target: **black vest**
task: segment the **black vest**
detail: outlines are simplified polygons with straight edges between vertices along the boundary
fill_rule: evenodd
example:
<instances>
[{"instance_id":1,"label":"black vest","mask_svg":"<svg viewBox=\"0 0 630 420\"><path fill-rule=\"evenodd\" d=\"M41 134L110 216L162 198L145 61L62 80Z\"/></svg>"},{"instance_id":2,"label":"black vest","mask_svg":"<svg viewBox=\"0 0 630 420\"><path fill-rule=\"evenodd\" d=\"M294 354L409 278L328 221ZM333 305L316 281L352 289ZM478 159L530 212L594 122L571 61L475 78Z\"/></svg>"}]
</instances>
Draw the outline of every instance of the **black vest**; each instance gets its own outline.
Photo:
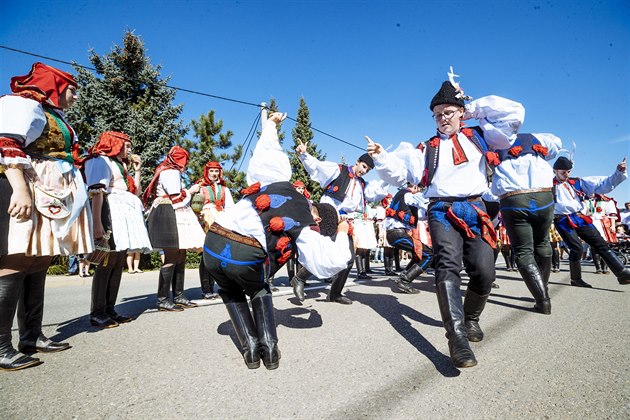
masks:
<instances>
[{"instance_id":1,"label":"black vest","mask_svg":"<svg viewBox=\"0 0 630 420\"><path fill-rule=\"evenodd\" d=\"M303 229L316 224L311 214L308 200L294 188L291 183L282 181L270 184L261 188L258 192L242 197L250 201L259 214L260 219L264 228L266 239L266 247L270 262L270 274L275 273L296 251L295 241Z\"/></svg>"},{"instance_id":2,"label":"black vest","mask_svg":"<svg viewBox=\"0 0 630 420\"><path fill-rule=\"evenodd\" d=\"M397 220L415 227L418 221L418 208L406 204L404 200L404 195L411 192L407 189L403 188L396 193L393 198L392 201L386 211L386 216L391 217Z\"/></svg>"},{"instance_id":3,"label":"black vest","mask_svg":"<svg viewBox=\"0 0 630 420\"><path fill-rule=\"evenodd\" d=\"M497 150L497 154L500 160L503 161L511 159L515 159L523 155L530 154L535 155L539 155L539 153L533 149L533 145L541 145L540 141L535 137L532 134L526 133L522 134L517 134L517 138L516 140L510 149ZM509 152L515 147L519 147L522 149L518 153L514 152Z\"/></svg>"},{"instance_id":4,"label":"black vest","mask_svg":"<svg viewBox=\"0 0 630 420\"><path fill-rule=\"evenodd\" d=\"M352 178L356 177L351 171L351 167L344 165L339 165L340 171L340 175L327 186L324 191L324 194L335 199L339 201L343 201L346 195L346 192ZM364 190L366 183L362 177L357 177L361 185L362 191Z\"/></svg>"}]
</instances>

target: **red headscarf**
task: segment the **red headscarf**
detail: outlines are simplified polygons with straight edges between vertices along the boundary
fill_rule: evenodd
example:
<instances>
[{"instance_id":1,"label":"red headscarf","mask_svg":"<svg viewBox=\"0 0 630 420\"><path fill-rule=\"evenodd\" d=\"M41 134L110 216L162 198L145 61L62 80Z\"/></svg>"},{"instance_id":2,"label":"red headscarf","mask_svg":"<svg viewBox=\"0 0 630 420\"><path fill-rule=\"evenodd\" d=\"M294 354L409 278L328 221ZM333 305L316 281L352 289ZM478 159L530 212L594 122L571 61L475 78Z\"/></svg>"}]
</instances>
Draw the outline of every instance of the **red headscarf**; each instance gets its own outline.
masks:
<instances>
[{"instance_id":1,"label":"red headscarf","mask_svg":"<svg viewBox=\"0 0 630 420\"><path fill-rule=\"evenodd\" d=\"M381 200L381 204L384 208L385 207L389 206L390 202L390 199L393 197L391 193L388 193L388 194L385 198Z\"/></svg>"},{"instance_id":2,"label":"red headscarf","mask_svg":"<svg viewBox=\"0 0 630 420\"><path fill-rule=\"evenodd\" d=\"M204 174L203 179L198 183L202 186L211 185L215 184L209 179L209 169L219 169L219 175L217 183L224 186L226 185L223 176L222 167L220 163L215 161L209 161L204 168Z\"/></svg>"},{"instance_id":3,"label":"red headscarf","mask_svg":"<svg viewBox=\"0 0 630 420\"><path fill-rule=\"evenodd\" d=\"M16 76L12 78L10 84L12 92L17 94L37 101L43 104L46 103L59 109L59 97L68 86L78 86L72 75L50 66L37 62L33 66L29 74L22 76Z\"/></svg>"},{"instance_id":4,"label":"red headscarf","mask_svg":"<svg viewBox=\"0 0 630 420\"><path fill-rule=\"evenodd\" d=\"M311 196L304 183L304 182L298 180L292 183L293 187L297 189L299 187L303 187L304 189L304 190L303 194L305 198L310 199L310 195Z\"/></svg>"},{"instance_id":5,"label":"red headscarf","mask_svg":"<svg viewBox=\"0 0 630 420\"><path fill-rule=\"evenodd\" d=\"M183 172L188 161L189 157L189 152L180 146L174 145L170 150L162 163L160 163L156 169L154 176L151 182L143 195L143 199L145 203L152 199L155 194L155 189L157 186L157 181L161 172L168 169L175 169L181 172Z\"/></svg>"},{"instance_id":6,"label":"red headscarf","mask_svg":"<svg viewBox=\"0 0 630 420\"><path fill-rule=\"evenodd\" d=\"M88 154L91 156L101 156L116 157L123 149L125 142L131 143L131 140L128 135L120 132L110 131L102 133L98 141L89 149Z\"/></svg>"}]
</instances>

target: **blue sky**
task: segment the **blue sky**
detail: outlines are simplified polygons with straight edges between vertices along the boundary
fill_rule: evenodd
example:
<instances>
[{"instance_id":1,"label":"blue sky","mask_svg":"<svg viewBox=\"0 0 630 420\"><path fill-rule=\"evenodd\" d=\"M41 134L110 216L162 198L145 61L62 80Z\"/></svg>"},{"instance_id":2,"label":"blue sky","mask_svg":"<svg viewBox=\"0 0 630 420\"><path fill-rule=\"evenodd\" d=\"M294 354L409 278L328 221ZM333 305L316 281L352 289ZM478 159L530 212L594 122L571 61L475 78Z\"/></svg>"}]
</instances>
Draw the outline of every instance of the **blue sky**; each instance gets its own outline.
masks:
<instances>
[{"instance_id":1,"label":"blue sky","mask_svg":"<svg viewBox=\"0 0 630 420\"><path fill-rule=\"evenodd\" d=\"M171 75L171 85L257 103L274 96L282 110L295 117L300 96L305 98L310 109L313 126L362 147L365 134L386 145L404 141L419 142L432 136L436 128L427 105L445 77L449 66L453 66L466 93L476 98L493 93L524 103L527 119L521 131L555 133L570 149L576 143L574 176L609 175L630 149L630 3L626 1L336 1L124 1L62 1L30 1L27 14L19 2L1 2L0 11L4 21L0 33L0 44L86 65L89 48L103 55L120 42L126 28L142 37L153 64L163 65L163 75ZM234 135L235 142L243 142L257 112L256 108L179 92L176 102L184 104L183 118L186 123L213 108ZM7 93L10 76L26 74L35 58L0 49L0 94ZM331 160L353 160L362 152L317 133L315 141ZM619 202L630 201L630 182L626 181L612 194ZM292 123L284 123L283 128L289 137ZM50 63L68 71L69 66Z\"/></svg>"}]
</instances>

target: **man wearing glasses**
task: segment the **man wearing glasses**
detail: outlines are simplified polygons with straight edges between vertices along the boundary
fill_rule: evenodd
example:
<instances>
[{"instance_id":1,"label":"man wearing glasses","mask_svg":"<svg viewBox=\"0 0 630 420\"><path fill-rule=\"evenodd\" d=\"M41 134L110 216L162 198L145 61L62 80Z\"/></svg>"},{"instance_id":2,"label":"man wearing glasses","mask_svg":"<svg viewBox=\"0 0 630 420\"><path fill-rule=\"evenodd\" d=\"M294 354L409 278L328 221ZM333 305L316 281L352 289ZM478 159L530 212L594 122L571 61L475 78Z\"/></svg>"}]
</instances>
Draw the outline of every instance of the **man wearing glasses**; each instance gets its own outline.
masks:
<instances>
[{"instance_id":1,"label":"man wearing glasses","mask_svg":"<svg viewBox=\"0 0 630 420\"><path fill-rule=\"evenodd\" d=\"M490 293L495 274L493 249L496 245L496 235L481 196L488 188L488 174L486 168L485 151L508 148L524 118L524 108L519 103L495 96L483 97L466 105L464 101L469 100L450 74L450 81L445 81L429 105L437 126L437 134L416 148L404 142L395 151L387 153L382 146L368 139L368 151L373 157L376 169L382 179L393 185L401 185L407 182L428 187L424 195L429 199L428 214L429 228L434 248L436 271L436 293L453 363L459 368L476 366L477 362L468 341L480 341L483 337L478 321ZM460 273L462 258L470 279L463 304L460 291L461 281ZM480 125L469 128L463 127L462 120L477 119Z\"/></svg>"}]
</instances>

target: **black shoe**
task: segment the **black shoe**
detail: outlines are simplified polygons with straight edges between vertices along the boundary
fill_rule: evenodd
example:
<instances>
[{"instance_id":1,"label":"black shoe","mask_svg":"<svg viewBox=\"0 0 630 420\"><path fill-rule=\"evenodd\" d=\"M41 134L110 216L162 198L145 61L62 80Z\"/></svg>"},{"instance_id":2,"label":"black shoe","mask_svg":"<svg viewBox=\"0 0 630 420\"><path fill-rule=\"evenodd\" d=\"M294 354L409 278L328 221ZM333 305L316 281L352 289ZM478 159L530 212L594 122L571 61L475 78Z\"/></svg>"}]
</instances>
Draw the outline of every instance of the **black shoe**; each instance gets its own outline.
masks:
<instances>
[{"instance_id":1,"label":"black shoe","mask_svg":"<svg viewBox=\"0 0 630 420\"><path fill-rule=\"evenodd\" d=\"M387 276L397 276L397 273L392 270L386 269L384 274Z\"/></svg>"},{"instance_id":2,"label":"black shoe","mask_svg":"<svg viewBox=\"0 0 630 420\"><path fill-rule=\"evenodd\" d=\"M419 290L414 288L409 284L405 282L402 279L399 278L395 279L398 291L408 294L417 294L421 292Z\"/></svg>"},{"instance_id":3,"label":"black shoe","mask_svg":"<svg viewBox=\"0 0 630 420\"><path fill-rule=\"evenodd\" d=\"M576 279L578 280L571 280L571 284L572 286L588 288L592 288L592 286L581 279Z\"/></svg>"},{"instance_id":4,"label":"black shoe","mask_svg":"<svg viewBox=\"0 0 630 420\"><path fill-rule=\"evenodd\" d=\"M466 320L465 325L467 333L467 337L470 342L479 342L483 340L484 334L480 327L478 321Z\"/></svg>"},{"instance_id":5,"label":"black shoe","mask_svg":"<svg viewBox=\"0 0 630 420\"><path fill-rule=\"evenodd\" d=\"M352 301L348 298L344 296L339 296L337 297L329 297L329 301L332 302L340 303L341 304L348 305L352 304Z\"/></svg>"},{"instance_id":6,"label":"black shoe","mask_svg":"<svg viewBox=\"0 0 630 420\"><path fill-rule=\"evenodd\" d=\"M166 311L179 312L184 311L184 308L180 306L176 305L172 303L167 299L162 300L158 299L157 305L157 309L160 311Z\"/></svg>"},{"instance_id":7,"label":"black shoe","mask_svg":"<svg viewBox=\"0 0 630 420\"><path fill-rule=\"evenodd\" d=\"M117 327L119 326L119 323L114 320L108 316L91 316L90 321L91 325L95 327L100 328L107 329Z\"/></svg>"},{"instance_id":8,"label":"black shoe","mask_svg":"<svg viewBox=\"0 0 630 420\"><path fill-rule=\"evenodd\" d=\"M290 282L290 283L293 288L293 292L297 299L302 303L305 299L304 282L300 279L297 277L293 277Z\"/></svg>"},{"instance_id":9,"label":"black shoe","mask_svg":"<svg viewBox=\"0 0 630 420\"><path fill-rule=\"evenodd\" d=\"M38 352L45 353L51 353L63 351L71 348L70 343L62 343L53 341L43 336L42 336L35 342L19 342L18 348L20 352L30 354Z\"/></svg>"},{"instance_id":10,"label":"black shoe","mask_svg":"<svg viewBox=\"0 0 630 420\"><path fill-rule=\"evenodd\" d=\"M373 277L369 276L364 272L365 273L359 273L356 278L362 280L371 280L372 278Z\"/></svg>"},{"instance_id":11,"label":"black shoe","mask_svg":"<svg viewBox=\"0 0 630 420\"><path fill-rule=\"evenodd\" d=\"M179 296L177 296L173 299L173 303L177 306L179 306L186 309L198 307L199 306L195 303L188 300L183 294Z\"/></svg>"},{"instance_id":12,"label":"black shoe","mask_svg":"<svg viewBox=\"0 0 630 420\"><path fill-rule=\"evenodd\" d=\"M547 315L551 314L551 304L550 299L549 299L538 302L534 305L534 310L542 314L546 314Z\"/></svg>"},{"instance_id":13,"label":"black shoe","mask_svg":"<svg viewBox=\"0 0 630 420\"><path fill-rule=\"evenodd\" d=\"M134 320L132 319L134 318L130 317L124 316L117 313L111 313L109 314L108 314L110 318L119 324L128 323Z\"/></svg>"},{"instance_id":14,"label":"black shoe","mask_svg":"<svg viewBox=\"0 0 630 420\"><path fill-rule=\"evenodd\" d=\"M466 336L457 335L449 339L449 350L452 362L458 368L462 368L473 367L477 365L477 362L468 340Z\"/></svg>"},{"instance_id":15,"label":"black shoe","mask_svg":"<svg viewBox=\"0 0 630 420\"><path fill-rule=\"evenodd\" d=\"M14 371L36 366L43 363L40 359L34 358L20 353L13 349L10 352L0 357L0 370L10 371Z\"/></svg>"}]
</instances>

